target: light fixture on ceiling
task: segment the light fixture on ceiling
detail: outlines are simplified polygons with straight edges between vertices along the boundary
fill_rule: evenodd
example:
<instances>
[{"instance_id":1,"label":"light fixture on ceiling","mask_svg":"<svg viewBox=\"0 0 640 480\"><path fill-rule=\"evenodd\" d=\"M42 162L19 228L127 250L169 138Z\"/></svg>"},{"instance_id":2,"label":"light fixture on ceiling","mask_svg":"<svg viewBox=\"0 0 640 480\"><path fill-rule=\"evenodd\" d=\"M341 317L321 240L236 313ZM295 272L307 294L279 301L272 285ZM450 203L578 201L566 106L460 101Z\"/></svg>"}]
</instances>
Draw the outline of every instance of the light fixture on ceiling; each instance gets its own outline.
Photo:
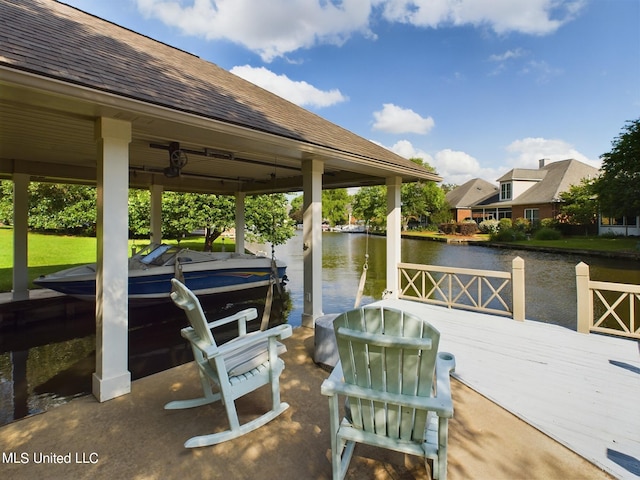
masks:
<instances>
[{"instance_id":1,"label":"light fixture on ceiling","mask_svg":"<svg viewBox=\"0 0 640 480\"><path fill-rule=\"evenodd\" d=\"M181 171L186 165L188 161L187 155L184 151L180 149L180 144L177 142L171 142L168 149L169 153L169 166L164 169L164 175L169 178L172 178L180 176Z\"/></svg>"}]
</instances>

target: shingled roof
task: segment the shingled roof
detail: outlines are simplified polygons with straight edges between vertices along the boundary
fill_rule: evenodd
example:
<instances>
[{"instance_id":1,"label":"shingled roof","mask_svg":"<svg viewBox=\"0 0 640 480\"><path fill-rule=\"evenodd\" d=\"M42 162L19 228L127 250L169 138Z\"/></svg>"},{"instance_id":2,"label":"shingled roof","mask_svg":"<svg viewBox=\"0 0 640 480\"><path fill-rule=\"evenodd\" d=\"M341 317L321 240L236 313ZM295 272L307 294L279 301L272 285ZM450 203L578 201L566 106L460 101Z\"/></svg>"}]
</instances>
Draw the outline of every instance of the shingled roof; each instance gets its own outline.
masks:
<instances>
[{"instance_id":1,"label":"shingled roof","mask_svg":"<svg viewBox=\"0 0 640 480\"><path fill-rule=\"evenodd\" d=\"M502 176L499 181L514 181L518 180L535 181L536 183L511 201L499 201L482 205L488 207L506 207L514 205L537 205L556 202L560 201L560 194L569 190L572 185L579 185L584 178L595 178L599 172L596 168L574 159L568 159L550 163L538 169L515 169Z\"/></svg>"},{"instance_id":2,"label":"shingled roof","mask_svg":"<svg viewBox=\"0 0 640 480\"><path fill-rule=\"evenodd\" d=\"M595 178L598 174L598 169L574 159L569 159L550 163L539 170L545 172L545 174L542 180L513 200L512 205L539 204L560 201L560 194L569 190L572 185L579 185L582 180L586 178Z\"/></svg>"},{"instance_id":3,"label":"shingled roof","mask_svg":"<svg viewBox=\"0 0 640 480\"><path fill-rule=\"evenodd\" d=\"M440 180L438 176L402 157L280 97L238 77L208 61L56 1L48 0L3 0L0 4L0 68L26 73L76 86L86 92L95 91L191 115L218 123L239 127L295 143L279 152L281 165L286 165L286 156L304 158L303 153L290 154L297 147L312 156L324 154L329 172L334 168L336 175L349 165L331 165L331 160L344 160L371 166L377 174L388 167L388 175L399 174L406 180L417 179ZM226 147L237 155L251 157L251 152L234 152L230 141ZM216 143L212 137L213 148L225 144L224 140Z\"/></svg>"},{"instance_id":4,"label":"shingled roof","mask_svg":"<svg viewBox=\"0 0 640 480\"><path fill-rule=\"evenodd\" d=\"M472 206L477 205L486 200L495 196L498 192L498 187L485 180L479 178L475 178L466 182L462 185L452 190L446 194L446 200L452 208L468 208Z\"/></svg>"}]
</instances>

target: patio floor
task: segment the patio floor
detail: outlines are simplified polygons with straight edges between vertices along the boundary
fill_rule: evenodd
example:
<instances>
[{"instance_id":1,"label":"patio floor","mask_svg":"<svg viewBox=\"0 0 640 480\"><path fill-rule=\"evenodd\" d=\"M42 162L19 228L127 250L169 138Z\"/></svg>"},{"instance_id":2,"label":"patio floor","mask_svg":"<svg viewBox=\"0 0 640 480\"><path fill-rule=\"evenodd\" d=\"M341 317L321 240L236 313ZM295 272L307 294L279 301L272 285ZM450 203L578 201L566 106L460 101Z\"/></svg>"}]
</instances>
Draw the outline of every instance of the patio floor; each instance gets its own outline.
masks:
<instances>
[{"instance_id":1,"label":"patio floor","mask_svg":"<svg viewBox=\"0 0 640 480\"><path fill-rule=\"evenodd\" d=\"M164 411L163 406L167 401L199 395L197 372L191 363L133 382L131 394L100 404L92 397L79 398L45 413L21 420L0 428L1 478L147 479L190 478L204 479L330 479L328 403L320 393L320 385L329 373L313 363L314 330L294 328L294 335L285 341L289 351L283 356L286 366L281 382L282 398L292 406L282 415L265 426L240 438L216 446L190 450L183 448L184 441L195 435L213 432L226 427L226 420L220 404L181 411ZM613 478L570 450L454 379L452 384L455 412L450 428L448 479L608 479ZM429 475L418 458L359 445L356 449L347 478L356 479L429 479ZM238 400L240 414L262 413L269 405L269 391L265 388ZM36 463L41 454L70 455L71 463ZM11 463L8 456L14 452L29 463Z\"/></svg>"}]
</instances>

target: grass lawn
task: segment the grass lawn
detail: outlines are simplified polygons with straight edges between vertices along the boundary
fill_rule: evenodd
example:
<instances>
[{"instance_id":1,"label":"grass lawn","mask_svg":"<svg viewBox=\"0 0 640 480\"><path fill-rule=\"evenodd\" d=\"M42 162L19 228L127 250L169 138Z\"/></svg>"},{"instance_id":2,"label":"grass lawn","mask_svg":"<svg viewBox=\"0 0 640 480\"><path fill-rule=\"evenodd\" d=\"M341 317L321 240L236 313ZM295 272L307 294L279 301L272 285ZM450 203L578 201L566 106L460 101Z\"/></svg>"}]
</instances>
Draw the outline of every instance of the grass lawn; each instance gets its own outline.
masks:
<instances>
[{"instance_id":1,"label":"grass lawn","mask_svg":"<svg viewBox=\"0 0 640 480\"><path fill-rule=\"evenodd\" d=\"M618 237L612 238L596 236L575 236L559 239L561 240L527 240L512 242L514 245L546 247L566 249L603 251L616 252L639 252L640 239L633 237ZM434 232L419 232L404 232L404 235L426 238L424 237L446 238L446 235L441 234ZM473 235L473 240L489 241L489 236L484 234ZM462 238L459 236L452 236L452 238Z\"/></svg>"},{"instance_id":2,"label":"grass lawn","mask_svg":"<svg viewBox=\"0 0 640 480\"><path fill-rule=\"evenodd\" d=\"M35 288L31 281L39 276L58 271L63 269L96 261L96 238L37 234L29 233L28 242L29 288ZM0 292L10 291L12 287L13 255L13 229L5 227L0 227ZM181 246L195 250L202 250L204 246L204 237L195 237L180 242ZM139 249L146 245L148 241L138 240L129 240L130 246ZM236 248L233 240L225 239L224 246L227 251L232 251ZM219 238L214 245L214 250L221 250L223 241ZM178 243L174 241L166 241L166 243Z\"/></svg>"},{"instance_id":3,"label":"grass lawn","mask_svg":"<svg viewBox=\"0 0 640 480\"><path fill-rule=\"evenodd\" d=\"M594 236L577 236L555 240L525 240L514 243L519 244L546 247L571 249L604 251L613 252L639 252L638 247L640 244L640 239L631 237L623 237L611 238Z\"/></svg>"}]
</instances>

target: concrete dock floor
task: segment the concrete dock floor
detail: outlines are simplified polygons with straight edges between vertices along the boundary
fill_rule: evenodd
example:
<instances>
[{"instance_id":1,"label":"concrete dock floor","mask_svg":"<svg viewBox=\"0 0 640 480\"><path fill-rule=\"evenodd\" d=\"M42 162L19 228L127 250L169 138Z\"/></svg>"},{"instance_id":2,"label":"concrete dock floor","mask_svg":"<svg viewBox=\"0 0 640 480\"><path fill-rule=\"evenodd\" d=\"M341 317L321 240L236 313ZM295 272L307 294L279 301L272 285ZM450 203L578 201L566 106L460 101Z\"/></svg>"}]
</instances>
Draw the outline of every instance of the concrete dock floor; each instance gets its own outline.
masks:
<instances>
[{"instance_id":1,"label":"concrete dock floor","mask_svg":"<svg viewBox=\"0 0 640 480\"><path fill-rule=\"evenodd\" d=\"M14 422L0 428L0 477L10 479L37 478L60 479L331 479L328 402L320 393L320 385L329 373L313 363L314 331L301 327L294 329L294 335L286 341L288 352L282 356L287 366L281 378L282 399L292 405L286 412L265 426L240 438L215 446L189 450L182 445L189 437L226 429L226 417L220 404L179 411L165 411L162 406L169 401L200 396L200 389L196 369L191 363L133 382L131 394L100 404L91 396L76 399L45 413ZM584 459L456 380L452 382L455 413L450 425L448 479L458 479L608 479L612 477ZM360 445L356 448L347 479L430 479L429 473L419 458ZM244 418L267 410L270 402L268 388L263 388L238 400L238 408ZM36 463L42 455L63 455L63 463Z\"/></svg>"}]
</instances>

